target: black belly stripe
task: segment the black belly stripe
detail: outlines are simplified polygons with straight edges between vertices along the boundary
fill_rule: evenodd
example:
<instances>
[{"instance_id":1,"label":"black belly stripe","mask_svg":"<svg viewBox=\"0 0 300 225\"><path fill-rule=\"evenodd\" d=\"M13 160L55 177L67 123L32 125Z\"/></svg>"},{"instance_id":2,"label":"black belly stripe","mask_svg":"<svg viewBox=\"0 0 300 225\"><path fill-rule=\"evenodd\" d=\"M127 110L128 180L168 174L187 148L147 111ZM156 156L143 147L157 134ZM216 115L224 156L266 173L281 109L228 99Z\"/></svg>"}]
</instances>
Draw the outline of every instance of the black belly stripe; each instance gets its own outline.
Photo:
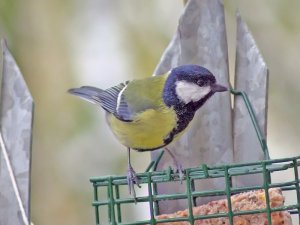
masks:
<instances>
[{"instance_id":1,"label":"black belly stripe","mask_svg":"<svg viewBox=\"0 0 300 225\"><path fill-rule=\"evenodd\" d=\"M169 135L164 141L165 144L169 144L174 139L175 135L183 131L188 125L192 120L194 116L196 111L213 95L213 92L210 92L208 95L199 101L194 103L195 102L191 102L185 105L182 103L178 103L174 108L174 109L176 112L178 119L177 126L171 131Z\"/></svg>"},{"instance_id":2,"label":"black belly stripe","mask_svg":"<svg viewBox=\"0 0 300 225\"><path fill-rule=\"evenodd\" d=\"M152 151L163 148L164 147L171 143L176 135L181 132L186 128L193 118L195 113L194 111L187 106L187 107L182 108L177 110L175 108L176 113L178 118L177 125L169 134L168 137L163 140L164 142L164 144L160 146L154 148L146 149L138 148L140 149L135 148L133 149L139 152Z\"/></svg>"},{"instance_id":3,"label":"black belly stripe","mask_svg":"<svg viewBox=\"0 0 300 225\"><path fill-rule=\"evenodd\" d=\"M159 146L159 147L147 149L139 149L133 148L133 150L135 150L139 152L145 152L158 150L166 146L168 144L166 144Z\"/></svg>"},{"instance_id":4,"label":"black belly stripe","mask_svg":"<svg viewBox=\"0 0 300 225\"><path fill-rule=\"evenodd\" d=\"M181 132L186 128L193 118L195 113L195 111L193 107L193 105L189 104L187 105L184 106L186 107L181 107L176 109L176 106L174 109L176 112L178 118L176 127L169 133L168 137L167 137L163 140L164 142L164 144L160 146L154 148L146 149L139 148L135 148L133 149L139 152L152 151L163 148L164 147L171 143L177 134Z\"/></svg>"},{"instance_id":5,"label":"black belly stripe","mask_svg":"<svg viewBox=\"0 0 300 225\"><path fill-rule=\"evenodd\" d=\"M192 120L194 116L195 112L193 109L189 109L188 105L185 107L177 110L175 109L178 119L176 128L175 128L171 131L169 135L164 141L165 144L169 144L174 138L176 135L184 130Z\"/></svg>"}]
</instances>

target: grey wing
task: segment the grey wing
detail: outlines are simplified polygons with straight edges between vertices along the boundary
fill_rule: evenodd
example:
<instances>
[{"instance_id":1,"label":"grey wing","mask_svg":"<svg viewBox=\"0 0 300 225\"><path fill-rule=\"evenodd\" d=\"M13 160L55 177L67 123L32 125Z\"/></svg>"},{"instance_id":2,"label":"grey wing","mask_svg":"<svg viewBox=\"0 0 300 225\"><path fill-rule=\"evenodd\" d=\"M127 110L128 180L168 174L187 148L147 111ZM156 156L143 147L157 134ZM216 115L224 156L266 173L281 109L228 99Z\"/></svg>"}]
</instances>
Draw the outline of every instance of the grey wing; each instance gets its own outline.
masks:
<instances>
[{"instance_id":1,"label":"grey wing","mask_svg":"<svg viewBox=\"0 0 300 225\"><path fill-rule=\"evenodd\" d=\"M132 121L135 113L131 110L127 103L123 93L127 86L128 82L126 84L122 83L118 85L105 90L100 89L95 87L87 86L83 86L79 88L70 89L68 92L76 96L78 96L94 104L100 105L103 109L110 113L114 114L118 119L125 121Z\"/></svg>"}]
</instances>

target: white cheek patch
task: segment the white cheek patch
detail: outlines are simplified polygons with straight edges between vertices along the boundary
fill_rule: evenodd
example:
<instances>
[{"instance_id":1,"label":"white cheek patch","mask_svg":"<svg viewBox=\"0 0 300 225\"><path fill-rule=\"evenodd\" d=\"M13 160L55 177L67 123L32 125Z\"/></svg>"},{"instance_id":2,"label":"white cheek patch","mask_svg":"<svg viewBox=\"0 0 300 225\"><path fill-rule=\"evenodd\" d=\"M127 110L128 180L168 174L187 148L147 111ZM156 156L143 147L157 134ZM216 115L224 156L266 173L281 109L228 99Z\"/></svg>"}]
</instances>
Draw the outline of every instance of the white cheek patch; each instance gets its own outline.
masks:
<instances>
[{"instance_id":1,"label":"white cheek patch","mask_svg":"<svg viewBox=\"0 0 300 225\"><path fill-rule=\"evenodd\" d=\"M195 102L199 101L201 99L207 95L211 90L211 88L210 86L206 86L202 87L198 86L197 84L186 81L177 81L175 84L176 86L175 90L178 98L186 104L192 101Z\"/></svg>"}]
</instances>

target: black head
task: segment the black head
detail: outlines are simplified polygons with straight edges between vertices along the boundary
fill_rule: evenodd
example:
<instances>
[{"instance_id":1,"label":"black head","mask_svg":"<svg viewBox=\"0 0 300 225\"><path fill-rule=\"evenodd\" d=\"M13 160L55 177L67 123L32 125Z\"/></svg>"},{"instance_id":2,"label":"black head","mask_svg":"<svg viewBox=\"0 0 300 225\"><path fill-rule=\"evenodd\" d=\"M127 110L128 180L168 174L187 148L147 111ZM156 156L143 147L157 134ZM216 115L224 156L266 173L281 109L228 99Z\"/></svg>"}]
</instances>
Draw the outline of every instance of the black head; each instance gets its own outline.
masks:
<instances>
[{"instance_id":1,"label":"black head","mask_svg":"<svg viewBox=\"0 0 300 225\"><path fill-rule=\"evenodd\" d=\"M175 68L171 70L164 87L163 94L163 99L166 105L173 107L176 112L178 118L177 125L172 131L169 135L165 142L170 143L173 139L175 135L185 129L193 118L195 113L214 93L218 92L222 92L227 90L227 88L216 83L216 80L214 76L210 71L203 67L195 65L184 65Z\"/></svg>"},{"instance_id":2,"label":"black head","mask_svg":"<svg viewBox=\"0 0 300 225\"><path fill-rule=\"evenodd\" d=\"M214 76L210 71L203 67L196 65L184 65L175 68L171 70L170 74L166 82L163 94L163 98L165 102L168 106L173 106L179 109L188 105L195 111L203 105L207 99L217 92L227 91L227 88L216 83L216 80Z\"/></svg>"}]
</instances>

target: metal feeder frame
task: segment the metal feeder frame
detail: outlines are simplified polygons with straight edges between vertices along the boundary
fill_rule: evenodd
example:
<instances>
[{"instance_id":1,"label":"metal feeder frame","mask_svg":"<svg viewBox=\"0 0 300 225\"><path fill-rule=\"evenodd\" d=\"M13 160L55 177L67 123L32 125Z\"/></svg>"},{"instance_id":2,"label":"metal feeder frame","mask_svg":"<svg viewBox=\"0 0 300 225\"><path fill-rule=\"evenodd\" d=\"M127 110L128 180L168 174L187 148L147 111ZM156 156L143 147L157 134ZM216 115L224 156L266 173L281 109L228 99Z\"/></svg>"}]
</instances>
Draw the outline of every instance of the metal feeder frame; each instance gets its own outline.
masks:
<instances>
[{"instance_id":1,"label":"metal feeder frame","mask_svg":"<svg viewBox=\"0 0 300 225\"><path fill-rule=\"evenodd\" d=\"M266 213L268 221L268 225L272 225L271 216L272 212L288 210L292 215L297 213L300 222L300 194L298 169L300 169L300 156L296 157L277 159L271 161L266 141L259 127L251 104L245 92L231 89L231 94L242 97L249 114L254 127L264 155L264 160L257 162L236 164L232 164L217 166L209 166L204 164L196 168L187 168L181 184L186 186L186 193L162 194L157 194L157 184L165 182L178 182L180 179L179 174L174 172L170 167L163 171L155 171L157 165L163 154L163 150L156 161L152 161L144 173L137 174L141 184L146 184L148 189L148 196L134 198L129 196L123 198L120 194L120 186L128 185L126 176L114 176L94 177L89 180L93 184L94 196L94 200L92 204L95 210L95 214L96 224L125 225L134 225L149 224L154 225L158 223L186 221L193 225L196 220L225 217L229 219L230 225L234 225L233 220L234 216L243 215ZM233 212L231 201L231 196L235 194L259 189L263 189L266 197L266 208L262 209ZM193 215L192 210L196 205L196 200L198 197L219 196L227 196L228 212L215 214L203 215ZM189 215L186 217L162 219L159 220L155 218L159 213L159 209L158 202L166 200L176 200L178 199L186 199L188 203L188 207ZM130 223L122 223L122 216L121 204L135 204L140 202L148 202L150 210L150 219L141 221L137 221ZM268 189L279 187L283 191L296 191L297 204L283 206L281 207L271 208L269 200L269 194ZM261 174L263 178L263 184L258 186L244 187L232 187L232 178L236 176L247 175L250 174ZM225 178L225 190L213 190L199 191L195 190L195 181L210 178ZM291 168L294 172L294 178L288 182L272 183L271 178L271 173L281 171L285 171ZM100 207L107 207L107 221L100 223ZM99 199L98 194L100 188L107 190L107 198L103 200Z\"/></svg>"}]
</instances>

